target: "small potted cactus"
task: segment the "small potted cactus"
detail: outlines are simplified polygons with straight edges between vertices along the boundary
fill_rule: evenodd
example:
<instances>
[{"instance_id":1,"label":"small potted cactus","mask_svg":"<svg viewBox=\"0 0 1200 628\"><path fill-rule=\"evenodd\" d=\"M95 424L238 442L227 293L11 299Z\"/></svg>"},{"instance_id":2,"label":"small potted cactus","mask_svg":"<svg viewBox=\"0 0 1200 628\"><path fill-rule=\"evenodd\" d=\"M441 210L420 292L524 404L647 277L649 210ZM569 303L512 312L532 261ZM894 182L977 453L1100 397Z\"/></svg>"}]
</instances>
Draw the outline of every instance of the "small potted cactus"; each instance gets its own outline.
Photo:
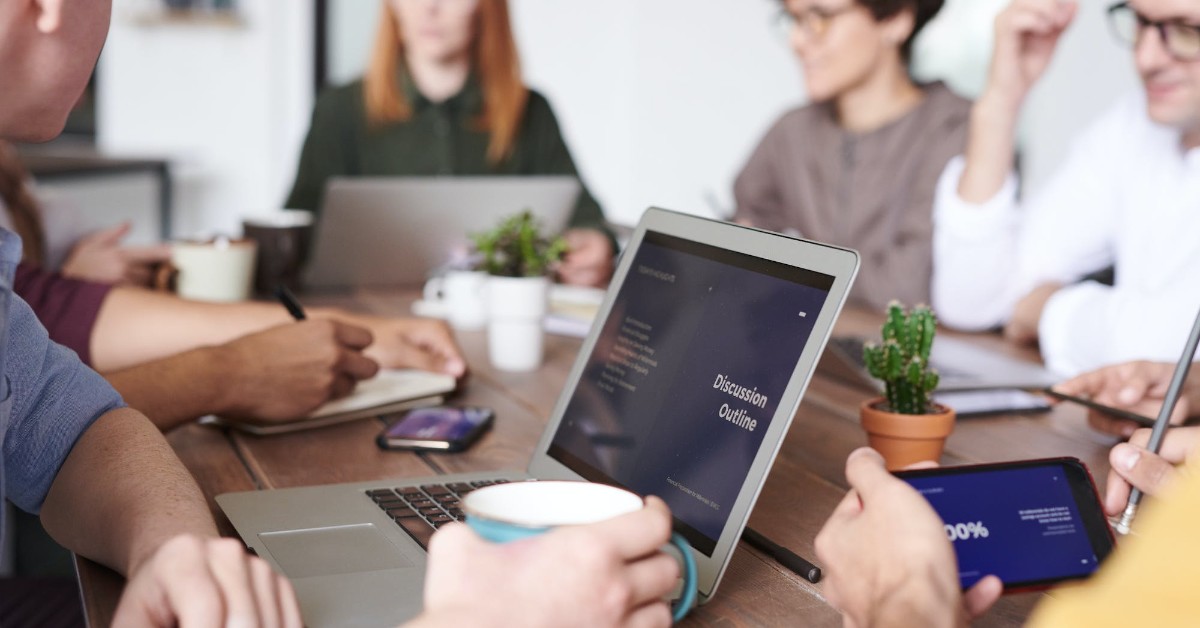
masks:
<instances>
[{"instance_id":1,"label":"small potted cactus","mask_svg":"<svg viewBox=\"0 0 1200 628\"><path fill-rule=\"evenodd\" d=\"M889 469L895 470L919 461L940 459L945 440L954 428L955 414L952 409L934 403L932 395L939 381L938 373L929 366L929 357L936 330L936 319L929 307L920 305L907 312L897 301L889 305L886 319L882 327L882 343L867 343L864 348L864 361L871 375L885 383L885 396L865 401L860 408L861 423L868 436L869 444L883 455Z\"/></svg>"}]
</instances>

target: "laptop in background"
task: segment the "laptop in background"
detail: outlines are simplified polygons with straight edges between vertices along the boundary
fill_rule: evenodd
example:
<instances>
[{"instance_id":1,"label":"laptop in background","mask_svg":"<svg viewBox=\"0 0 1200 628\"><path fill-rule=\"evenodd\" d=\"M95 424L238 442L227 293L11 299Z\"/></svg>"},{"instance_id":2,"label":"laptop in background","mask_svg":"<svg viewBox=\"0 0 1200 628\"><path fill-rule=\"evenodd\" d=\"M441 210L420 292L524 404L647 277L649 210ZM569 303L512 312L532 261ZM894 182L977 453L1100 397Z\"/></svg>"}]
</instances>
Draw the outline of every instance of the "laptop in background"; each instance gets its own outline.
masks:
<instances>
[{"instance_id":1,"label":"laptop in background","mask_svg":"<svg viewBox=\"0 0 1200 628\"><path fill-rule=\"evenodd\" d=\"M659 209L647 210L635 232L526 470L441 476L220 495L217 501L248 546L293 581L308 626L393 625L420 613L426 556L423 549L435 528L462 517L458 499L481 485L535 478L585 480L611 484L664 498L675 514L675 528L689 540L697 562L700 603L713 597L858 270L858 256L853 251Z\"/></svg>"},{"instance_id":2,"label":"laptop in background","mask_svg":"<svg viewBox=\"0 0 1200 628\"><path fill-rule=\"evenodd\" d=\"M930 365L940 373L938 391L954 391L996 389L1041 389L1060 382L1063 378L1041 366L976 346L968 342L943 335L936 335L930 356ZM849 382L882 391L883 383L870 376L863 359L864 338L853 336L841 336L832 338L820 364L821 371Z\"/></svg>"},{"instance_id":3,"label":"laptop in background","mask_svg":"<svg viewBox=\"0 0 1200 628\"><path fill-rule=\"evenodd\" d=\"M370 286L421 285L436 269L463 262L470 250L470 235L494 228L502 219L529 209L549 234L565 230L581 188L574 176L515 176L445 177L333 177L326 186L319 220L316 225L314 247L306 275L307 288L336 288Z\"/></svg>"}]
</instances>

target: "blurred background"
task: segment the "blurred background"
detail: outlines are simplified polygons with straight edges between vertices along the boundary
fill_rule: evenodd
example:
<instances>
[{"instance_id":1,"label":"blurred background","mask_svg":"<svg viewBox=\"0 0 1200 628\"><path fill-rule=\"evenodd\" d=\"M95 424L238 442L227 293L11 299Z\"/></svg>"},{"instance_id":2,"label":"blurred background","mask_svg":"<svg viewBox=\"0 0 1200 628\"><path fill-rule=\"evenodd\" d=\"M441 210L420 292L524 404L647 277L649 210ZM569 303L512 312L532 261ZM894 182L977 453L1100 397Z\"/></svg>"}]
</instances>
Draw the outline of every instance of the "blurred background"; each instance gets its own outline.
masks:
<instances>
[{"instance_id":1,"label":"blurred background","mask_svg":"<svg viewBox=\"0 0 1200 628\"><path fill-rule=\"evenodd\" d=\"M46 203L73 210L98 227L131 218L137 226L128 242L239 232L241 217L280 210L292 179L316 93L323 87L349 81L361 74L379 13L378 1L354 0L115 0L112 29L93 82L71 122L69 134L49 145L24 148ZM582 175L614 223L633 224L649 204L720 218L732 213L732 180L769 125L784 111L806 102L799 67L775 22L780 6L775 0L510 0L526 81L550 99ZM1112 101L1137 85L1131 55L1108 35L1102 2L1081 0L1081 10L1049 72L1035 92L1022 127L1022 162L1027 189L1036 189L1060 161L1072 138ZM925 31L915 53L921 79L944 79L963 95L973 96L982 84L990 54L992 19L1006 0L947 0L946 9Z\"/></svg>"}]
</instances>

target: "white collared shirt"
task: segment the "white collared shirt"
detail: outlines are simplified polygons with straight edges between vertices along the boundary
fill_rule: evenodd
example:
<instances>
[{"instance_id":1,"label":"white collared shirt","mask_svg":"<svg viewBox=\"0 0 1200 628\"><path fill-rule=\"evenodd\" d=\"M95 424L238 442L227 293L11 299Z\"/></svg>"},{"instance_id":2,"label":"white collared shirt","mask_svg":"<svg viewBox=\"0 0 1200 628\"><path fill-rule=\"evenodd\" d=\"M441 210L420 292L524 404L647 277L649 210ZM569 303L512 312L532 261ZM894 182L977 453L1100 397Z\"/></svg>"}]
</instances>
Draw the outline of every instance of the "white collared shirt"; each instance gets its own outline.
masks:
<instances>
[{"instance_id":1,"label":"white collared shirt","mask_svg":"<svg viewBox=\"0 0 1200 628\"><path fill-rule=\"evenodd\" d=\"M1042 354L1049 368L1068 376L1105 365L1138 359L1177 362L1200 304L1200 149L1182 150L1180 132L1151 122L1141 93L1122 99L1078 139L1063 167L1042 191L1018 205L1016 177L1011 174L998 194L983 204L966 203L956 192L966 162L959 156L950 162L939 180L934 209L934 275L931 295L940 320L951 327L978 330L996 327L1008 320L1017 301L1043 282L1068 283L1047 302L1038 329ZM1081 276L1113 264L1117 268L1114 287L1091 282L1075 283Z\"/></svg>"}]
</instances>

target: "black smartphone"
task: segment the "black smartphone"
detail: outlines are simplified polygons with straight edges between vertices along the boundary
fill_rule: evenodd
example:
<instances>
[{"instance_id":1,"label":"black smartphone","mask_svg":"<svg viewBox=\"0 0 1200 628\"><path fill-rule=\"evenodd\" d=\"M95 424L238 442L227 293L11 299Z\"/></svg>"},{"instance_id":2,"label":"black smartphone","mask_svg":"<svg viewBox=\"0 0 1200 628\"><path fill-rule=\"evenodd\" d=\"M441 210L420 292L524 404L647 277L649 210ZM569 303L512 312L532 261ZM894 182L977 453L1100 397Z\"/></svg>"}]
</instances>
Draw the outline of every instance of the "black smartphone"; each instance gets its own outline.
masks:
<instances>
[{"instance_id":1,"label":"black smartphone","mask_svg":"<svg viewBox=\"0 0 1200 628\"><path fill-rule=\"evenodd\" d=\"M1101 404L1086 398L1074 396L1059 392L1051 388L1046 388L1043 392L1050 397L1078 404L1115 417L1131 421L1145 427L1154 427L1155 419L1138 414L1122 409Z\"/></svg>"},{"instance_id":2,"label":"black smartphone","mask_svg":"<svg viewBox=\"0 0 1200 628\"><path fill-rule=\"evenodd\" d=\"M448 452L458 452L466 449L491 427L494 415L491 409L479 407L434 406L410 410L399 414L377 438L377 444L384 449L426 450Z\"/></svg>"},{"instance_id":3,"label":"black smartphone","mask_svg":"<svg viewBox=\"0 0 1200 628\"><path fill-rule=\"evenodd\" d=\"M986 575L996 575L1002 580L1006 593L1043 589L1060 582L1090 577L1114 548L1115 541L1091 476L1085 465L1077 458L1057 458L895 472L926 498L942 519L957 556L960 582L964 591Z\"/></svg>"},{"instance_id":4,"label":"black smartphone","mask_svg":"<svg viewBox=\"0 0 1200 628\"><path fill-rule=\"evenodd\" d=\"M933 400L954 409L958 417L968 417L998 414L1014 414L1044 412L1051 410L1050 403L1042 396L1019 389L984 389L974 390L936 392Z\"/></svg>"}]
</instances>

